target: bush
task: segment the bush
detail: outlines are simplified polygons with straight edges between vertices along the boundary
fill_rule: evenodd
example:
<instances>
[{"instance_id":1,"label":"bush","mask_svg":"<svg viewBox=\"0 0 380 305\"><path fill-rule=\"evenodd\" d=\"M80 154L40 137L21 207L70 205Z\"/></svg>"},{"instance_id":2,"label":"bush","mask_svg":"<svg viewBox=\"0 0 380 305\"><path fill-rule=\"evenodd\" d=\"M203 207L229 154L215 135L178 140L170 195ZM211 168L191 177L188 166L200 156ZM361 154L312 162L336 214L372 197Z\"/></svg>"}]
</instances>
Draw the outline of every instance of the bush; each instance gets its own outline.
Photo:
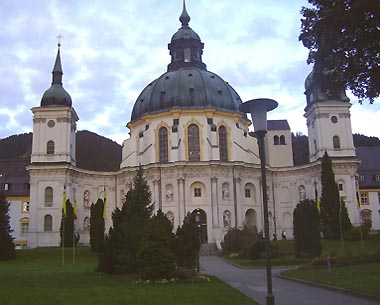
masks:
<instances>
[{"instance_id":1,"label":"bush","mask_svg":"<svg viewBox=\"0 0 380 305\"><path fill-rule=\"evenodd\" d=\"M251 258L252 260L261 258L263 253L265 252L265 240L261 238L258 238L252 245L250 249L249 256L250 260Z\"/></svg>"},{"instance_id":2,"label":"bush","mask_svg":"<svg viewBox=\"0 0 380 305\"><path fill-rule=\"evenodd\" d=\"M224 251L229 252L239 252L243 247L243 234L241 230L237 228L233 228L229 230L228 231L224 237L224 241L222 243L222 247Z\"/></svg>"},{"instance_id":3,"label":"bush","mask_svg":"<svg viewBox=\"0 0 380 305\"><path fill-rule=\"evenodd\" d=\"M191 278L192 278L192 274L191 270L190 270L186 268L180 267L182 268L178 268L175 272L175 277L182 280L187 280Z\"/></svg>"},{"instance_id":4,"label":"bush","mask_svg":"<svg viewBox=\"0 0 380 305\"><path fill-rule=\"evenodd\" d=\"M158 279L169 278L173 275L175 267L175 257L170 248L168 235L162 223L151 220L148 225L146 233L138 251L137 256L138 269L140 274L143 279Z\"/></svg>"},{"instance_id":5,"label":"bush","mask_svg":"<svg viewBox=\"0 0 380 305\"><path fill-rule=\"evenodd\" d=\"M363 240L368 238L369 230L370 229L366 226L362 226L364 227L354 227L343 233L343 237L345 240L356 241L361 240L362 237L363 239Z\"/></svg>"}]
</instances>

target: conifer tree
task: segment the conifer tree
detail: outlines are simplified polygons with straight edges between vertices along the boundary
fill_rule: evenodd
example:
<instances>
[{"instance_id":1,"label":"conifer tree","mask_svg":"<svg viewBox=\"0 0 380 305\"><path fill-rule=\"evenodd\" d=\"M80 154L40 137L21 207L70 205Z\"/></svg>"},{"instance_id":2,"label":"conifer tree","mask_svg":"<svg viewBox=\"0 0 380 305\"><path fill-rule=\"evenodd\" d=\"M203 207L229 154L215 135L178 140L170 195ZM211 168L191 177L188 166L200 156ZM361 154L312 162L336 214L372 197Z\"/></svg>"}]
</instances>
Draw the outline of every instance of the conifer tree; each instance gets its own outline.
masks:
<instances>
[{"instance_id":1,"label":"conifer tree","mask_svg":"<svg viewBox=\"0 0 380 305\"><path fill-rule=\"evenodd\" d=\"M62 216L61 220L60 233L61 239L60 246L62 246L62 242L64 247L73 247L74 243L77 244L79 240L79 235L76 235L74 231L74 209L69 199L67 199L66 202L66 214L63 210L62 212ZM63 232L63 228L64 230L64 235ZM74 239L75 236L75 241Z\"/></svg>"},{"instance_id":2,"label":"conifer tree","mask_svg":"<svg viewBox=\"0 0 380 305\"><path fill-rule=\"evenodd\" d=\"M175 256L172 251L170 245L170 237L168 233L167 228L162 220L164 220L161 214L158 218L154 216L149 222L147 226L146 232L142 241L137 255L138 269L142 278L149 279L169 278L174 274L175 266Z\"/></svg>"},{"instance_id":3,"label":"conifer tree","mask_svg":"<svg viewBox=\"0 0 380 305\"><path fill-rule=\"evenodd\" d=\"M305 199L298 204L294 211L293 220L293 226L295 241L295 249L296 257L315 257L320 256L321 252L320 231L320 226L318 210L314 201L309 199Z\"/></svg>"},{"instance_id":4,"label":"conifer tree","mask_svg":"<svg viewBox=\"0 0 380 305\"><path fill-rule=\"evenodd\" d=\"M95 204L93 203L91 204L90 219L90 242L91 250L95 252L101 252L103 248L104 242L105 222L103 217L104 205L104 201L101 199L99 197Z\"/></svg>"},{"instance_id":5,"label":"conifer tree","mask_svg":"<svg viewBox=\"0 0 380 305\"><path fill-rule=\"evenodd\" d=\"M195 216L189 213L188 213L183 222L182 227L178 227L176 234L176 241L175 252L177 259L177 265L180 267L184 267L190 269L194 268L196 264L200 249L201 245L199 233L199 229L196 224Z\"/></svg>"},{"instance_id":6,"label":"conifer tree","mask_svg":"<svg viewBox=\"0 0 380 305\"><path fill-rule=\"evenodd\" d=\"M9 204L3 192L0 191L0 260L7 260L15 258L16 254L15 247L13 243L13 237L10 235L13 231L9 223L10 218L9 213Z\"/></svg>"},{"instance_id":7,"label":"conifer tree","mask_svg":"<svg viewBox=\"0 0 380 305\"><path fill-rule=\"evenodd\" d=\"M339 193L334 174L332 167L332 162L326 151L322 159L322 168L321 173L322 191L320 205L320 219L321 231L324 238L329 239L338 239L340 235L339 224L339 214L340 204Z\"/></svg>"},{"instance_id":8,"label":"conifer tree","mask_svg":"<svg viewBox=\"0 0 380 305\"><path fill-rule=\"evenodd\" d=\"M128 192L124 203L122 209L117 208L112 215L113 226L110 229L108 234L105 239L104 249L100 254L98 268L99 271L113 274L128 273L132 273L137 271L137 253L144 236L146 227L152 213L153 207L151 203L151 193L148 185L143 175L143 168L139 166L133 182L133 186Z\"/></svg>"},{"instance_id":9,"label":"conifer tree","mask_svg":"<svg viewBox=\"0 0 380 305\"><path fill-rule=\"evenodd\" d=\"M348 212L344 201L342 198L341 202L340 217L342 231L343 233L346 232L352 228L352 225L348 215Z\"/></svg>"}]
</instances>

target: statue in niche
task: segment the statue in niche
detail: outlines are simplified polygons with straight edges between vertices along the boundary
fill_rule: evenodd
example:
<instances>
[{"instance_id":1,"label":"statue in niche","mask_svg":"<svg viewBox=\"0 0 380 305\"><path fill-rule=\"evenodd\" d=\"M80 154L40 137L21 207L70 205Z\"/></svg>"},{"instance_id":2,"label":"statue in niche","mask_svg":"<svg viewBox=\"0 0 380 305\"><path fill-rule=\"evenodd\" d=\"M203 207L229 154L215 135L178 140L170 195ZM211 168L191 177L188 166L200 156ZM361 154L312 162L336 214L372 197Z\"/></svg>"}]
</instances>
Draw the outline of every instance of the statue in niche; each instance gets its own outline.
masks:
<instances>
[{"instance_id":1,"label":"statue in niche","mask_svg":"<svg viewBox=\"0 0 380 305\"><path fill-rule=\"evenodd\" d=\"M230 228L231 226L231 214L228 210L223 212L223 224L225 228Z\"/></svg>"},{"instance_id":2,"label":"statue in niche","mask_svg":"<svg viewBox=\"0 0 380 305\"><path fill-rule=\"evenodd\" d=\"M173 191L170 185L168 188L167 186L166 193L166 197L167 201L173 201Z\"/></svg>"},{"instance_id":3,"label":"statue in niche","mask_svg":"<svg viewBox=\"0 0 380 305\"><path fill-rule=\"evenodd\" d=\"M90 219L89 217L85 217L84 220L83 228L85 231L89 231L90 227Z\"/></svg>"},{"instance_id":4,"label":"statue in niche","mask_svg":"<svg viewBox=\"0 0 380 305\"><path fill-rule=\"evenodd\" d=\"M170 211L166 213L166 216L172 225L173 228L174 226L174 214Z\"/></svg>"},{"instance_id":5,"label":"statue in niche","mask_svg":"<svg viewBox=\"0 0 380 305\"><path fill-rule=\"evenodd\" d=\"M229 194L228 189L228 185L224 184L226 185L223 185L222 192L222 198L224 199L228 199Z\"/></svg>"},{"instance_id":6,"label":"statue in niche","mask_svg":"<svg viewBox=\"0 0 380 305\"><path fill-rule=\"evenodd\" d=\"M305 200L306 198L306 194L305 187L301 185L299 188L299 195L300 201Z\"/></svg>"},{"instance_id":7,"label":"statue in niche","mask_svg":"<svg viewBox=\"0 0 380 305\"><path fill-rule=\"evenodd\" d=\"M90 206L90 192L87 190L85 190L83 196L83 203L84 207L89 208Z\"/></svg>"}]
</instances>

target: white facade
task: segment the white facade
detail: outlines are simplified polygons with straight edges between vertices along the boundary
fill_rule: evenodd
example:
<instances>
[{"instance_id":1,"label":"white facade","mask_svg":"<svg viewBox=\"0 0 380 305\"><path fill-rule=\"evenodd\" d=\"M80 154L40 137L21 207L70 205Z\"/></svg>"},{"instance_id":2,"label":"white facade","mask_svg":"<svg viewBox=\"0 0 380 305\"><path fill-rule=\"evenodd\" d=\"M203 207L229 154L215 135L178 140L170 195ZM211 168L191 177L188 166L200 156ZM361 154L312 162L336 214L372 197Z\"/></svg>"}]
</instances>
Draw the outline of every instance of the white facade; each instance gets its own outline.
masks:
<instances>
[{"instance_id":1,"label":"white facade","mask_svg":"<svg viewBox=\"0 0 380 305\"><path fill-rule=\"evenodd\" d=\"M106 229L111 226L111 215L114 208L121 207L140 163L144 168L144 174L149 184L156 210L161 209L173 223L175 229L181 224L187 212L198 214L203 229L202 242L219 243L229 228L253 225L263 232L263 222L261 176L259 154L256 139L249 135L248 130L250 123L238 109L241 100L233 89L217 75L207 71L201 59L203 44L197 34L188 27L189 17L184 10L180 18L182 26L173 37L169 47L172 57L167 73L146 87L136 102L137 109L128 125L130 137L123 142L121 168L116 172L98 172L83 170L76 167L75 156L75 135L77 116L68 96L55 105L52 97L43 106L32 108L34 125L32 163L28 168L30 176L30 204L29 247L56 246L60 243L59 231L63 193L64 189L71 202L77 201L79 217L75 226L80 235L80 243L89 244L89 206L102 196L105 189L107 196ZM308 198L314 199L316 187L320 194L321 158L325 150L333 157L333 166L337 181L342 184L341 194L345 199L351 220L355 223L355 176L357 165L352 139L348 101L320 101L313 103L309 101L305 115L307 119L310 143L310 165L293 166L290 128L270 128L266 137L267 176L270 234L276 233L278 237L284 231L292 237L293 211L299 201ZM54 74L56 87L48 90L53 94L64 89L60 87L61 75L59 52ZM334 136L339 136L339 146L333 140ZM155 96L151 93L161 85ZM188 41L193 45L189 50Z\"/></svg>"}]
</instances>

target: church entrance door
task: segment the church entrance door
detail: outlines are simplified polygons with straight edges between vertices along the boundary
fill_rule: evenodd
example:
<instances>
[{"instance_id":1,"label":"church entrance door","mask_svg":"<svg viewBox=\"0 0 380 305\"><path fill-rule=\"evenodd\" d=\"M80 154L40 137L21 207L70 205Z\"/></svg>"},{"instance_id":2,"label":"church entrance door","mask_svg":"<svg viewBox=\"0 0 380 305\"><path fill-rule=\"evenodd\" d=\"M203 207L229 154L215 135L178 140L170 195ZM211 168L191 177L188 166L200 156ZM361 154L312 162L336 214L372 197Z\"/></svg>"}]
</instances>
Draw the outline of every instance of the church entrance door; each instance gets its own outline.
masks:
<instances>
[{"instance_id":1,"label":"church entrance door","mask_svg":"<svg viewBox=\"0 0 380 305\"><path fill-rule=\"evenodd\" d=\"M191 214L195 216L195 220L197 225L200 230L199 235L200 233L200 240L202 244L204 244L208 242L207 229L207 216L205 211L201 209L197 208Z\"/></svg>"}]
</instances>

